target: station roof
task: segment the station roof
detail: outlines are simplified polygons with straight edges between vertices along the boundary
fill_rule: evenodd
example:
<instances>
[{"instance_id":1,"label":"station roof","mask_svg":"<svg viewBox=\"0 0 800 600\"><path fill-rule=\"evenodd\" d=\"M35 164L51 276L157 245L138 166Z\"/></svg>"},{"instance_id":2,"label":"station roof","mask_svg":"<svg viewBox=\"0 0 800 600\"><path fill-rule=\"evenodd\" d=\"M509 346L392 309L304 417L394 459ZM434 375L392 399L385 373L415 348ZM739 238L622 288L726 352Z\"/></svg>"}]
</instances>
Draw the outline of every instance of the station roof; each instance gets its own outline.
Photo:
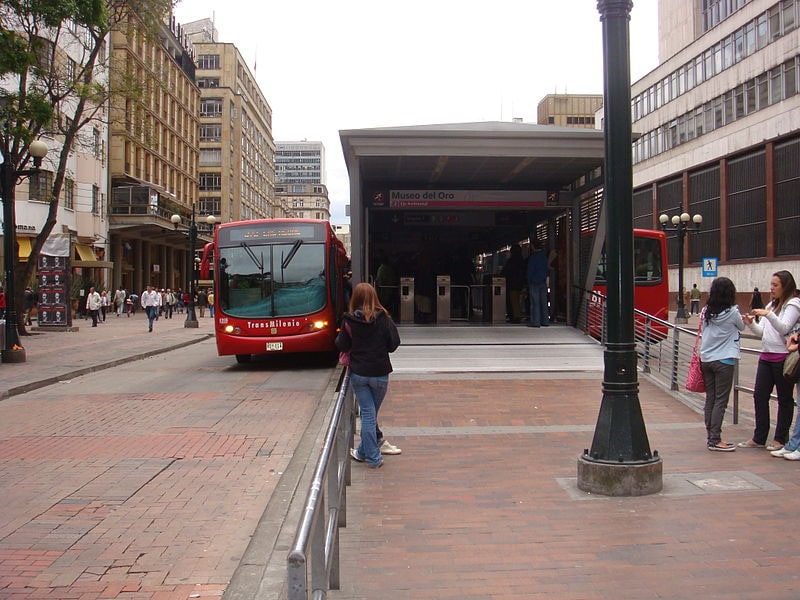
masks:
<instances>
[{"instance_id":1,"label":"station roof","mask_svg":"<svg viewBox=\"0 0 800 600\"><path fill-rule=\"evenodd\" d=\"M347 166L352 178L356 160L360 179L363 184L391 186L405 185L441 187L509 189L560 189L601 165L604 157L604 134L602 130L511 122L478 122L346 130L339 131Z\"/></svg>"}]
</instances>

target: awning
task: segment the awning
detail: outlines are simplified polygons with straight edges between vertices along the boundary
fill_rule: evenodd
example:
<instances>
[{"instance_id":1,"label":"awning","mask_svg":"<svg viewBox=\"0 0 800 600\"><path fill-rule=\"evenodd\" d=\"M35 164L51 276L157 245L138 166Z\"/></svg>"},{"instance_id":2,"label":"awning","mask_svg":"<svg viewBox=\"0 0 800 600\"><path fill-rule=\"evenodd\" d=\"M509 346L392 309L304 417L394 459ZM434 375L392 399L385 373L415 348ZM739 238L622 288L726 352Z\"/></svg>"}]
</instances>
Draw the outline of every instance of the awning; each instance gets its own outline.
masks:
<instances>
[{"instance_id":1,"label":"awning","mask_svg":"<svg viewBox=\"0 0 800 600\"><path fill-rule=\"evenodd\" d=\"M74 246L77 253L80 261L91 262L98 260L93 250L90 246L82 244L75 244Z\"/></svg>"},{"instance_id":2,"label":"awning","mask_svg":"<svg viewBox=\"0 0 800 600\"><path fill-rule=\"evenodd\" d=\"M27 261L31 253L32 249L32 239L25 237L17 237L17 242L19 246L18 253L18 259L23 261Z\"/></svg>"}]
</instances>

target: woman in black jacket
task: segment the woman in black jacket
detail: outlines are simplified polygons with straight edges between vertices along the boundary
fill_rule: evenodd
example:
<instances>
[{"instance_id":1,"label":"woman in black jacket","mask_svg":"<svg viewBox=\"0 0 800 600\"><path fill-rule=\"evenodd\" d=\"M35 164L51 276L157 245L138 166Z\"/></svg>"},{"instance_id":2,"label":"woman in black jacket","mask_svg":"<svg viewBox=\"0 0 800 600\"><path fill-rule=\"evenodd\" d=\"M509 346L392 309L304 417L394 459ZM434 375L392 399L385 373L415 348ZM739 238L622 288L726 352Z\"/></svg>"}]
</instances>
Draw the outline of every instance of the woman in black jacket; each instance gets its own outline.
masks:
<instances>
[{"instance_id":1,"label":"woman in black jacket","mask_svg":"<svg viewBox=\"0 0 800 600\"><path fill-rule=\"evenodd\" d=\"M374 468L382 467L383 462L377 436L377 415L388 388L388 375L393 369L388 355L400 345L400 339L395 324L380 302L373 286L367 283L359 283L354 288L350 303L350 313L345 314L343 326L336 339L336 345L339 350L350 354L351 385L359 406L361 421L361 442L357 449L351 449L352 458Z\"/></svg>"}]
</instances>

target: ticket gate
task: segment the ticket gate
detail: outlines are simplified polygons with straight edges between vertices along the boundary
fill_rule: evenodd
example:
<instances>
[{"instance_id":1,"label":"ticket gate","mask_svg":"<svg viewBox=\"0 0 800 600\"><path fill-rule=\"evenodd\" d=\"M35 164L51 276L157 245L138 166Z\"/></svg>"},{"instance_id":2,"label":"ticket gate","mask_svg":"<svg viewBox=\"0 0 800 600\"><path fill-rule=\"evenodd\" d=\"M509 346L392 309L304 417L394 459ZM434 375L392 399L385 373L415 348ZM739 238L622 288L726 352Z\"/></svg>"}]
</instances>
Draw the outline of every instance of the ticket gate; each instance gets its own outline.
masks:
<instances>
[{"instance_id":1,"label":"ticket gate","mask_svg":"<svg viewBox=\"0 0 800 600\"><path fill-rule=\"evenodd\" d=\"M400 318L399 323L404 324L413 324L415 311L414 297L415 293L414 286L414 277L400 277Z\"/></svg>"},{"instance_id":2,"label":"ticket gate","mask_svg":"<svg viewBox=\"0 0 800 600\"><path fill-rule=\"evenodd\" d=\"M451 277L448 275L438 275L436 278L436 320L437 324L445 324L450 323L451 317Z\"/></svg>"},{"instance_id":3,"label":"ticket gate","mask_svg":"<svg viewBox=\"0 0 800 600\"><path fill-rule=\"evenodd\" d=\"M483 322L500 323L506 322L506 281L504 277L498 277L487 275L483 279L484 287L483 318Z\"/></svg>"}]
</instances>

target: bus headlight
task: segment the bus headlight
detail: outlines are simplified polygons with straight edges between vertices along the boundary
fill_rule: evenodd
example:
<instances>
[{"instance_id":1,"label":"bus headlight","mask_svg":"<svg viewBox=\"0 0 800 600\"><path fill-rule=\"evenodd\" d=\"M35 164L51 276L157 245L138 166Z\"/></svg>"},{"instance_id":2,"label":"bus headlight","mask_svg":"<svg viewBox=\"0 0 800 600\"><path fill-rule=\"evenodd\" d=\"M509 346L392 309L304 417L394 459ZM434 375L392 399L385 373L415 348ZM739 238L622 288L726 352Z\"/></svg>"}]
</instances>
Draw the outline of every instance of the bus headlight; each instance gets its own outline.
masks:
<instances>
[{"instance_id":1,"label":"bus headlight","mask_svg":"<svg viewBox=\"0 0 800 600\"><path fill-rule=\"evenodd\" d=\"M224 332L229 334L234 333L232 334L237 334L241 333L241 331L239 327L233 327L235 326L229 324L224 328Z\"/></svg>"},{"instance_id":2,"label":"bus headlight","mask_svg":"<svg viewBox=\"0 0 800 600\"><path fill-rule=\"evenodd\" d=\"M324 321L316 321L313 323L314 329L318 330L322 329L326 327L328 323Z\"/></svg>"}]
</instances>

